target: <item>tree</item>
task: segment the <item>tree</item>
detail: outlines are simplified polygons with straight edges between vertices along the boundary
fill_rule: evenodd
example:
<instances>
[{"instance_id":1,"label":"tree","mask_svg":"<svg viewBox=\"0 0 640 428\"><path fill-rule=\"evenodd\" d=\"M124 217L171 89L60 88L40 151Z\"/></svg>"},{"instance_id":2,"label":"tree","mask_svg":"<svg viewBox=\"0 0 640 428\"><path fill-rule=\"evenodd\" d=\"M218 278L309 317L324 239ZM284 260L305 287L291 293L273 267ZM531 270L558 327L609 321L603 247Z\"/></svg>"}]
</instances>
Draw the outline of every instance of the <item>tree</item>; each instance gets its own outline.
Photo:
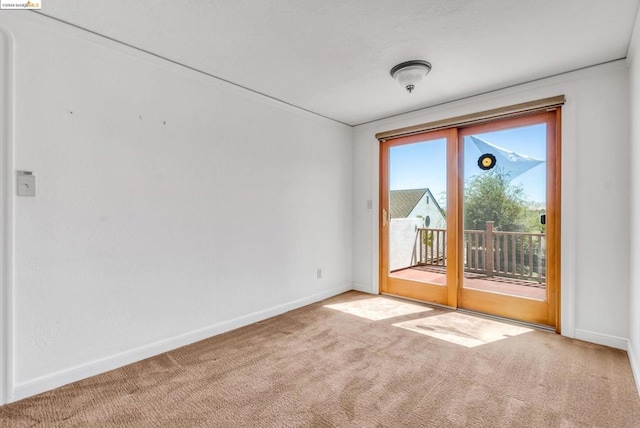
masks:
<instances>
[{"instance_id":1,"label":"tree","mask_svg":"<svg viewBox=\"0 0 640 428\"><path fill-rule=\"evenodd\" d=\"M518 232L527 231L531 222L527 218L530 211L521 185L515 185L511 184L507 175L496 171L476 175L467 180L464 191L464 230L484 230L486 221L493 221L495 230Z\"/></svg>"}]
</instances>

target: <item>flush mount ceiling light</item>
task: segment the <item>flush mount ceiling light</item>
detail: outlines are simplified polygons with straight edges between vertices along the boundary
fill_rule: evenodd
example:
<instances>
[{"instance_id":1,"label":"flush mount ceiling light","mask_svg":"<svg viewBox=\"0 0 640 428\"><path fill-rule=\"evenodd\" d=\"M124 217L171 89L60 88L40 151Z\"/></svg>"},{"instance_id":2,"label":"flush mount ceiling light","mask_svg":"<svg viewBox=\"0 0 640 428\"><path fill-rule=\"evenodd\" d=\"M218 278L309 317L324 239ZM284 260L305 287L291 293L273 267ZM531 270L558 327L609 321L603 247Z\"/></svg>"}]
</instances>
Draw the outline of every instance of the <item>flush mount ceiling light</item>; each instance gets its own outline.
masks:
<instances>
[{"instance_id":1,"label":"flush mount ceiling light","mask_svg":"<svg viewBox=\"0 0 640 428\"><path fill-rule=\"evenodd\" d=\"M390 72L391 76L399 82L410 93L415 89L415 85L419 83L430 72L432 67L429 62L420 60L414 60L410 61L404 62L393 67Z\"/></svg>"}]
</instances>

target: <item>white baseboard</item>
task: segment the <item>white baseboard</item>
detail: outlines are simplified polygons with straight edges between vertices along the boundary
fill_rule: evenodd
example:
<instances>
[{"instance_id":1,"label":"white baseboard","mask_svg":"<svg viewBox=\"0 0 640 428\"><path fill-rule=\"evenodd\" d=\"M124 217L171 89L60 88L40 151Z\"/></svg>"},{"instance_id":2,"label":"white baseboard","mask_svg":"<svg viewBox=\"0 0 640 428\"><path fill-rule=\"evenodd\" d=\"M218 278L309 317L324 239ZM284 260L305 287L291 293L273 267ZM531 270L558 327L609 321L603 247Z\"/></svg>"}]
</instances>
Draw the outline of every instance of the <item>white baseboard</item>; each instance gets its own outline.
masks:
<instances>
[{"instance_id":1,"label":"white baseboard","mask_svg":"<svg viewBox=\"0 0 640 428\"><path fill-rule=\"evenodd\" d=\"M337 295L352 289L352 284L337 287L300 299L213 325L187 333L136 348L102 359L90 362L71 368L52 373L15 386L8 401L12 402L62 386L76 381L100 374L177 348L269 318Z\"/></svg>"},{"instance_id":2,"label":"white baseboard","mask_svg":"<svg viewBox=\"0 0 640 428\"><path fill-rule=\"evenodd\" d=\"M635 380L636 386L639 395L640 397L640 359L638 359L638 355L635 353L635 349L632 345L630 341L628 343L627 352L631 367L633 375Z\"/></svg>"},{"instance_id":3,"label":"white baseboard","mask_svg":"<svg viewBox=\"0 0 640 428\"><path fill-rule=\"evenodd\" d=\"M352 289L358 291L371 294L377 294L372 291L372 287L370 285L366 285L357 283L353 283L352 285Z\"/></svg>"},{"instance_id":4,"label":"white baseboard","mask_svg":"<svg viewBox=\"0 0 640 428\"><path fill-rule=\"evenodd\" d=\"M578 329L574 329L575 335L573 336L577 339L610 347L625 350L627 350L628 346L628 340L625 338L582 330Z\"/></svg>"}]
</instances>

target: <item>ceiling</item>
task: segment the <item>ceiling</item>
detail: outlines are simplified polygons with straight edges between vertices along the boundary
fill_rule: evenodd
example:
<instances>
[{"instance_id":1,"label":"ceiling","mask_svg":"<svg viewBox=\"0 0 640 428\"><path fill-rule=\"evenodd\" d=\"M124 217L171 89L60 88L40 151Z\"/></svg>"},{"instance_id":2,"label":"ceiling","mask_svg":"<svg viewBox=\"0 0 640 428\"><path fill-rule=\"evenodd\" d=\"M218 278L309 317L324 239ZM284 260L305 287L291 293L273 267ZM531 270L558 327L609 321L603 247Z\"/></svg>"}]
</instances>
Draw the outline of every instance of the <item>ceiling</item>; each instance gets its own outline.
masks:
<instances>
[{"instance_id":1,"label":"ceiling","mask_svg":"<svg viewBox=\"0 0 640 428\"><path fill-rule=\"evenodd\" d=\"M622 58L626 56L636 17L639 0L590 1L580 0L332 0L192 0L188 2L157 0L150 2L115 0L100 2L73 0L58 0L45 2L40 13L106 36L304 109L350 125L354 125ZM410 95L388 74L393 65L412 59L430 60L434 67L424 82Z\"/></svg>"}]
</instances>

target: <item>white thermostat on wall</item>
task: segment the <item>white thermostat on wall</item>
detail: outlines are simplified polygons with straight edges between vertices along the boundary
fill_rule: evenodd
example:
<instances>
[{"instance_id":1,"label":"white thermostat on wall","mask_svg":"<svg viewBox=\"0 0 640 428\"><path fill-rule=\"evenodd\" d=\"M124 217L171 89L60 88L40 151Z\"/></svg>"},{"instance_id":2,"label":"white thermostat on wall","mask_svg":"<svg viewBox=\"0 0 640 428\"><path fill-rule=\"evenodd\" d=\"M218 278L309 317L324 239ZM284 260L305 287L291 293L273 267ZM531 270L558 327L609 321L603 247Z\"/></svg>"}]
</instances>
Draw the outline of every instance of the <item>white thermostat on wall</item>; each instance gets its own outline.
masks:
<instances>
[{"instance_id":1,"label":"white thermostat on wall","mask_svg":"<svg viewBox=\"0 0 640 428\"><path fill-rule=\"evenodd\" d=\"M17 171L17 195L19 196L36 197L36 178L31 171Z\"/></svg>"}]
</instances>

